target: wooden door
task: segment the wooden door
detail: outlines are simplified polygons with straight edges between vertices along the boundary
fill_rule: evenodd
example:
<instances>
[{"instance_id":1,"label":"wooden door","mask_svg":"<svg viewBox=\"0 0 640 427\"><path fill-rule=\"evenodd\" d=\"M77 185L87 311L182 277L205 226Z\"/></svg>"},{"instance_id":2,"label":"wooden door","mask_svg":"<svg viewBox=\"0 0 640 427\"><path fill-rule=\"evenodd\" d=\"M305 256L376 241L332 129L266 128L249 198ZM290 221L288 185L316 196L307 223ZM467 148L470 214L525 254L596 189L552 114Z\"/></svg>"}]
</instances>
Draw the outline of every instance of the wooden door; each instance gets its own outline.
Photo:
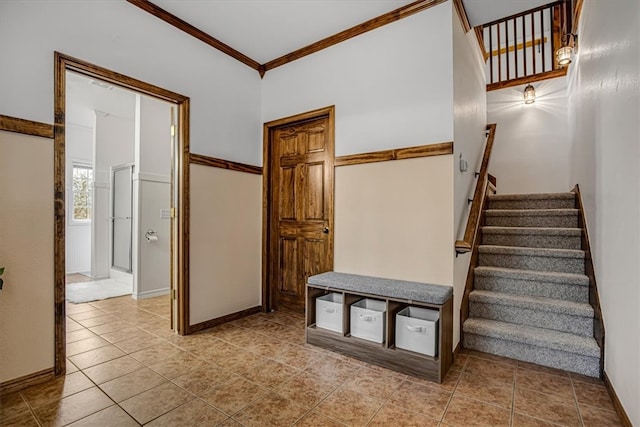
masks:
<instances>
[{"instance_id":1,"label":"wooden door","mask_svg":"<svg viewBox=\"0 0 640 427\"><path fill-rule=\"evenodd\" d=\"M333 266L333 183L334 167L333 108L330 108L267 124L269 138L267 147L269 170L268 224L269 228L267 262L269 267L268 280L271 308L275 309L284 308L300 311L304 310L306 281L309 276L332 270Z\"/></svg>"}]
</instances>

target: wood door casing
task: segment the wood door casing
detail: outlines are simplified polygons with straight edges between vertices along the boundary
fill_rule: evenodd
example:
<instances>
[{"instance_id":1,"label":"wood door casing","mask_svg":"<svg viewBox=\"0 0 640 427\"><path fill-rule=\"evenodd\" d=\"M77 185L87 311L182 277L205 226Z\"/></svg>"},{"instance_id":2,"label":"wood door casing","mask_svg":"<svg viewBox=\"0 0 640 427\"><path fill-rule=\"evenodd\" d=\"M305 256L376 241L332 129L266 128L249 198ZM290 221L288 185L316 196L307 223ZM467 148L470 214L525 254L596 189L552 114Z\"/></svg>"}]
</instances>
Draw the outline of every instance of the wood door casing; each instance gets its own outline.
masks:
<instances>
[{"instance_id":1,"label":"wood door casing","mask_svg":"<svg viewBox=\"0 0 640 427\"><path fill-rule=\"evenodd\" d=\"M300 311L304 310L306 281L309 276L333 269L333 180L334 170L333 107L267 124L268 136L266 151L270 156L265 160L269 172L265 177L268 181L267 211L268 215L267 257L268 269L267 275L269 300L267 308L277 309L284 308Z\"/></svg>"}]
</instances>

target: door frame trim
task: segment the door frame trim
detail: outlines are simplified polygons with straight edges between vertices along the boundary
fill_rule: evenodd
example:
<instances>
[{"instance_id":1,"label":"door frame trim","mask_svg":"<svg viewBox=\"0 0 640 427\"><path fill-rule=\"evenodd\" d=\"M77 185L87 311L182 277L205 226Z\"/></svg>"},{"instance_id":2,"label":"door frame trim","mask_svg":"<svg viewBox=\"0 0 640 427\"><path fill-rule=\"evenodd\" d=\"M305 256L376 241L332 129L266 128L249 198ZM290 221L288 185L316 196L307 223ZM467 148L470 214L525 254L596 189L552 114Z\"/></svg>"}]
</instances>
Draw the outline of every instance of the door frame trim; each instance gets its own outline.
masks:
<instances>
[{"instance_id":1,"label":"door frame trim","mask_svg":"<svg viewBox=\"0 0 640 427\"><path fill-rule=\"evenodd\" d=\"M189 334L189 194L189 113L190 101L188 97L58 52L54 52L54 235L54 348L55 358L54 367L56 376L64 375L66 371L65 278L65 157L66 71L72 71L87 77L99 79L118 86L174 104L178 109L178 125L177 151L179 169L176 173L177 196L176 217L172 224L172 235L178 235L171 247L171 258L176 260L177 273L175 286L178 294L177 330L180 335ZM178 233L173 231L174 223Z\"/></svg>"},{"instance_id":2,"label":"door frame trim","mask_svg":"<svg viewBox=\"0 0 640 427\"><path fill-rule=\"evenodd\" d=\"M284 125L327 116L329 120L329 137L334 149L334 162L335 160L335 105L331 105L326 107L267 122L263 126L263 209L262 216L263 220L262 241L262 312L269 312L272 308L273 296L272 294L273 290L269 279L270 239L270 221L272 180L271 163L272 157L271 142L271 134L273 129ZM332 217L330 223L334 225L335 210L332 208ZM335 178L333 175L333 190L335 193ZM333 208L335 208L335 198L332 198L333 204ZM334 234L332 230L331 238L333 242ZM330 247L333 252L334 248L332 243ZM332 163L331 167L335 167Z\"/></svg>"}]
</instances>

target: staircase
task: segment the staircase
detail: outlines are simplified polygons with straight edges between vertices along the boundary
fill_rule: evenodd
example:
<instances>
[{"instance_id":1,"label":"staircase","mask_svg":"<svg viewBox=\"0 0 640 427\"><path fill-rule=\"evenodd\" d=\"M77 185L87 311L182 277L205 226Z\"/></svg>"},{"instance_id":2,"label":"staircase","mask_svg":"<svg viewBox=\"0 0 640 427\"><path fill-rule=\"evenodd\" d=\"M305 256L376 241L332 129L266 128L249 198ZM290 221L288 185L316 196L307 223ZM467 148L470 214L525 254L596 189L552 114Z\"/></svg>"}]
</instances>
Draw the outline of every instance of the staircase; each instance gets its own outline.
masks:
<instances>
[{"instance_id":1,"label":"staircase","mask_svg":"<svg viewBox=\"0 0 640 427\"><path fill-rule=\"evenodd\" d=\"M469 317L463 325L464 347L594 377L600 377L600 349L593 336L594 311L589 302L589 280L585 274L585 253L581 248L582 229L578 228L578 213L574 193L507 195L489 195L481 243L478 249L478 266L474 270L474 289L469 296Z\"/></svg>"}]
</instances>

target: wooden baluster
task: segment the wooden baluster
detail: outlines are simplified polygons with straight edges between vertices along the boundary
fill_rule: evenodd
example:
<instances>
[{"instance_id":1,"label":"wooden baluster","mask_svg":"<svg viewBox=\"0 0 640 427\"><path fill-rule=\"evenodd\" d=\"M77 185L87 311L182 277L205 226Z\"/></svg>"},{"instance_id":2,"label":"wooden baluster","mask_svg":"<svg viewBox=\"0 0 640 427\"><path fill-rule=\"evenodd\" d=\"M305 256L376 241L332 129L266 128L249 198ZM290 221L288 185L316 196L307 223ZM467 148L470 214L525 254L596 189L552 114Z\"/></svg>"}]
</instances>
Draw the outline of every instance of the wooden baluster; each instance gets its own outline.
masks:
<instances>
[{"instance_id":1,"label":"wooden baluster","mask_svg":"<svg viewBox=\"0 0 640 427\"><path fill-rule=\"evenodd\" d=\"M497 27L497 43L498 63L498 82L502 81L502 77L501 50L501 46L500 27L500 23L498 23L496 27Z\"/></svg>"},{"instance_id":2,"label":"wooden baluster","mask_svg":"<svg viewBox=\"0 0 640 427\"><path fill-rule=\"evenodd\" d=\"M528 76L527 67L526 44L526 29L525 18L526 17L522 16L522 32L523 36L522 40L523 50L523 55L524 69L523 76Z\"/></svg>"},{"instance_id":3,"label":"wooden baluster","mask_svg":"<svg viewBox=\"0 0 640 427\"><path fill-rule=\"evenodd\" d=\"M541 45L542 61L542 72L548 71L546 70L545 61L545 53L544 32L544 10L540 10L540 20L541 36L540 41Z\"/></svg>"},{"instance_id":4,"label":"wooden baluster","mask_svg":"<svg viewBox=\"0 0 640 427\"><path fill-rule=\"evenodd\" d=\"M535 25L534 16L533 12L530 16L531 25L532 45L532 74L536 74L536 60L535 39Z\"/></svg>"},{"instance_id":5,"label":"wooden baluster","mask_svg":"<svg viewBox=\"0 0 640 427\"><path fill-rule=\"evenodd\" d=\"M508 21L505 21L505 38L506 46L505 50L506 70L506 80L510 80L511 76L510 75L510 64L509 43L509 36L508 25Z\"/></svg>"},{"instance_id":6,"label":"wooden baluster","mask_svg":"<svg viewBox=\"0 0 640 427\"><path fill-rule=\"evenodd\" d=\"M518 69L518 54L517 49L518 51L517 34L517 28L516 24L517 18L514 18L513 21L514 46L514 58L515 74L515 78L519 78Z\"/></svg>"},{"instance_id":7,"label":"wooden baluster","mask_svg":"<svg viewBox=\"0 0 640 427\"><path fill-rule=\"evenodd\" d=\"M490 68L490 80L492 84L494 82L493 69L493 60L494 62L493 55L492 32L494 32L492 30L493 26L488 26L489 32L489 48Z\"/></svg>"}]
</instances>

